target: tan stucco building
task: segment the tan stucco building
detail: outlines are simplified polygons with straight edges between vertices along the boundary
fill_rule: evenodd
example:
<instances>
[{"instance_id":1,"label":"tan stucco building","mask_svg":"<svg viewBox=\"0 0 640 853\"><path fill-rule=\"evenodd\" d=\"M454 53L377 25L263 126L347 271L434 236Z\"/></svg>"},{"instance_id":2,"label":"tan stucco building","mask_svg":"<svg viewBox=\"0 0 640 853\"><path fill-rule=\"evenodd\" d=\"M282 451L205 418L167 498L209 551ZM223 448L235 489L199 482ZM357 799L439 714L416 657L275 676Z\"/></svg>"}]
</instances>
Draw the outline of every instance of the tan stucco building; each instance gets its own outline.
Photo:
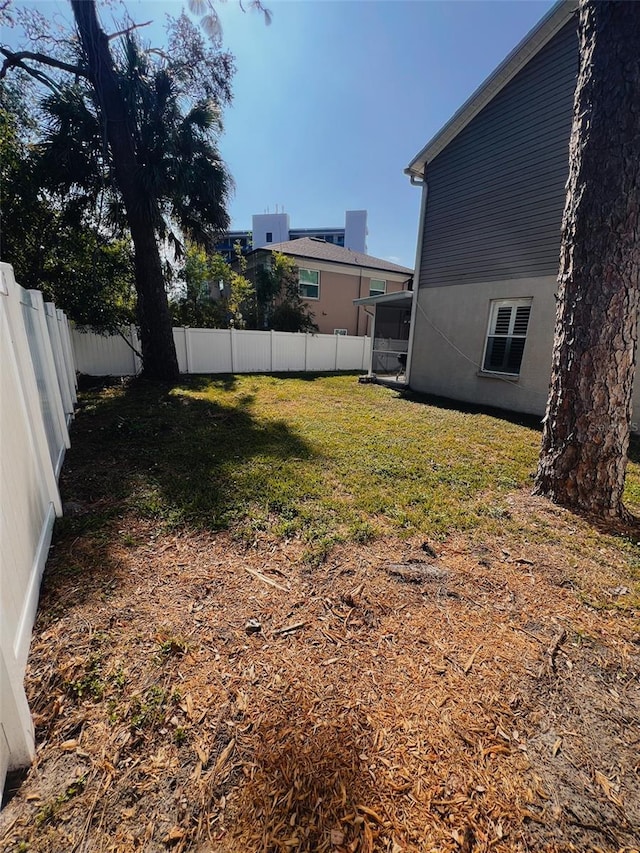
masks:
<instances>
[{"instance_id":1,"label":"tan stucco building","mask_svg":"<svg viewBox=\"0 0 640 853\"><path fill-rule=\"evenodd\" d=\"M372 310L364 305L354 305L354 301L375 294L385 294L410 290L413 279L413 270L315 238L301 238L271 245L251 252L247 257L250 268L267 262L271 252L280 252L293 258L298 267L301 294L321 334L343 334L361 336L371 334Z\"/></svg>"}]
</instances>

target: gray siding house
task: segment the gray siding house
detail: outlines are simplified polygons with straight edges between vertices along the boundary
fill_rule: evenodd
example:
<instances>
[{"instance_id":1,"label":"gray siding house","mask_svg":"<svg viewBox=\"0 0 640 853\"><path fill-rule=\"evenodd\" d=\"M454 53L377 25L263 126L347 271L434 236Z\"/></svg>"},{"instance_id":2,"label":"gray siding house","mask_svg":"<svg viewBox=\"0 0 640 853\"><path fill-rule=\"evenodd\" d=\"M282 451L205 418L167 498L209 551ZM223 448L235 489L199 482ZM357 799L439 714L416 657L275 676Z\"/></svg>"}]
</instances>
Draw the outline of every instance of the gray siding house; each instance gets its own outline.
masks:
<instances>
[{"instance_id":1,"label":"gray siding house","mask_svg":"<svg viewBox=\"0 0 640 853\"><path fill-rule=\"evenodd\" d=\"M540 415L544 414L548 390L555 317L555 296L574 92L578 68L577 2L559 2L404 170L422 189L422 208L407 376L410 388L463 401ZM640 416L640 382L636 382L633 412Z\"/></svg>"}]
</instances>

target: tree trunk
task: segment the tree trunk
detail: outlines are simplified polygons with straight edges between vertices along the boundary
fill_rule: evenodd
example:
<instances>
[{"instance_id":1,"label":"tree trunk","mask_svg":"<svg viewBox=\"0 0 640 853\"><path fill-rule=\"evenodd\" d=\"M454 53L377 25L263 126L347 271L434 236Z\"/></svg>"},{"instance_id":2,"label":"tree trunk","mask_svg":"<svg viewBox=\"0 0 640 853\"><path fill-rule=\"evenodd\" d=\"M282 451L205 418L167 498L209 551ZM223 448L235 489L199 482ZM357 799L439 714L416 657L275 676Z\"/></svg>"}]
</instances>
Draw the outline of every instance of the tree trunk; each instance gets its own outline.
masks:
<instances>
[{"instance_id":1,"label":"tree trunk","mask_svg":"<svg viewBox=\"0 0 640 853\"><path fill-rule=\"evenodd\" d=\"M563 505L610 517L627 517L622 502L627 461L636 352L640 278L640 5L633 2L598 2L581 0L579 30L580 68L575 97L566 206L562 226L558 303L550 389L535 491Z\"/></svg>"},{"instance_id":2,"label":"tree trunk","mask_svg":"<svg viewBox=\"0 0 640 853\"><path fill-rule=\"evenodd\" d=\"M131 125L110 51L108 38L99 24L94 0L70 0L79 35L87 60L92 82L106 128L106 133L113 161L115 180L122 195L134 247L137 300L137 313L140 327L144 376L171 381L178 377L178 366L163 273L154 224L157 213L156 201L143 187L137 161Z\"/></svg>"}]
</instances>

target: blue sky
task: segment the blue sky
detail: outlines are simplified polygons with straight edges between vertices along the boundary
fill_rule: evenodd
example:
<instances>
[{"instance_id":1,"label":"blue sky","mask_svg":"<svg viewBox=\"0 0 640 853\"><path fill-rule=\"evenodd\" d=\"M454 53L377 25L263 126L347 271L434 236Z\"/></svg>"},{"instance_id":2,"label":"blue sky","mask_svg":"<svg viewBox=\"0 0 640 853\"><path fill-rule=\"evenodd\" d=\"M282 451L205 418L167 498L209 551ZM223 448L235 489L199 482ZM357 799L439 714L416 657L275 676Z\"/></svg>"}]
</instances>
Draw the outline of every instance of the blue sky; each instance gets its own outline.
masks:
<instances>
[{"instance_id":1,"label":"blue sky","mask_svg":"<svg viewBox=\"0 0 640 853\"><path fill-rule=\"evenodd\" d=\"M251 215L283 206L295 227L341 226L347 209L368 209L368 253L414 267L420 193L402 172L406 165L553 4L550 0L449 0L445 2L389 0L265 0L274 17L268 28L259 14L242 12L235 0L218 4L226 48L237 56L233 106L226 111L220 148L237 185L230 211L234 228L251 228ZM163 39L164 12L178 14L181 3L170 0L127 0L125 4L135 20L155 20L144 32L156 45ZM51 15L60 3L47 1L32 4ZM117 13L117 2L109 8Z\"/></svg>"}]
</instances>

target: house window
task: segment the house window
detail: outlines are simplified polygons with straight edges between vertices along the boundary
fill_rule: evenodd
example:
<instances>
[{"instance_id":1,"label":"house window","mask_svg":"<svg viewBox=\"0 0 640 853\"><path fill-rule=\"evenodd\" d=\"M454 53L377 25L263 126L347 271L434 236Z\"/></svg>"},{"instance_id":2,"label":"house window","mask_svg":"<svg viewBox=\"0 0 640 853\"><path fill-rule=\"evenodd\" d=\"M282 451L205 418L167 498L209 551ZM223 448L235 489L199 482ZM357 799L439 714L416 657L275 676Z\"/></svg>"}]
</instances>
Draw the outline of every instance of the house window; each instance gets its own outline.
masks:
<instances>
[{"instance_id":1,"label":"house window","mask_svg":"<svg viewBox=\"0 0 640 853\"><path fill-rule=\"evenodd\" d=\"M266 241L267 243L271 243L273 240L273 236L272 232L266 232Z\"/></svg>"},{"instance_id":2,"label":"house window","mask_svg":"<svg viewBox=\"0 0 640 853\"><path fill-rule=\"evenodd\" d=\"M532 299L516 299L514 300L495 300L491 302L491 311L483 364L484 371L515 375L519 375L530 317Z\"/></svg>"},{"instance_id":3,"label":"house window","mask_svg":"<svg viewBox=\"0 0 640 853\"><path fill-rule=\"evenodd\" d=\"M370 279L370 296L375 296L386 293L386 281L384 280Z\"/></svg>"},{"instance_id":4,"label":"house window","mask_svg":"<svg viewBox=\"0 0 640 853\"><path fill-rule=\"evenodd\" d=\"M338 328L334 329L334 335L337 335L344 336L348 335L348 330L343 328Z\"/></svg>"},{"instance_id":5,"label":"house window","mask_svg":"<svg viewBox=\"0 0 640 853\"><path fill-rule=\"evenodd\" d=\"M306 299L319 299L319 271L306 269L301 268L299 271L299 283L301 296Z\"/></svg>"}]
</instances>

